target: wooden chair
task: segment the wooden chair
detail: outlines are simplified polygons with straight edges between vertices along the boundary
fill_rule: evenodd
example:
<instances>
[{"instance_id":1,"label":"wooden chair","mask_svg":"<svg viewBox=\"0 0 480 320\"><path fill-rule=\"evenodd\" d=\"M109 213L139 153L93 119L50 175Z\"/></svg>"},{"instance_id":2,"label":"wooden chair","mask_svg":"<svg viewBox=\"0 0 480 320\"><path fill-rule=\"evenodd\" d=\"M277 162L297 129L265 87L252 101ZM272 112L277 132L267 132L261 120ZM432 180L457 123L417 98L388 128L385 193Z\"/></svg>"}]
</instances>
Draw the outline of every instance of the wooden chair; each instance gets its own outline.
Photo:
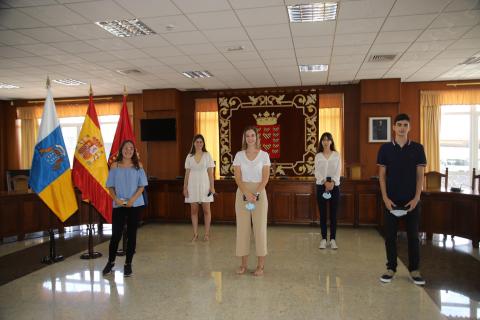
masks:
<instances>
[{"instance_id":1,"label":"wooden chair","mask_svg":"<svg viewBox=\"0 0 480 320\"><path fill-rule=\"evenodd\" d=\"M29 189L29 185L28 185L30 170L7 170L6 173L7 190L10 191L28 191Z\"/></svg>"},{"instance_id":2,"label":"wooden chair","mask_svg":"<svg viewBox=\"0 0 480 320\"><path fill-rule=\"evenodd\" d=\"M479 190L480 192L480 174L476 174L476 170L477 169L473 168L472 179L472 192L476 191L474 190ZM479 181L476 181L477 180Z\"/></svg>"},{"instance_id":3,"label":"wooden chair","mask_svg":"<svg viewBox=\"0 0 480 320\"><path fill-rule=\"evenodd\" d=\"M349 164L345 165L345 171L346 177L347 179L356 180L361 180L362 178L362 165L358 163L351 163L353 164Z\"/></svg>"},{"instance_id":4,"label":"wooden chair","mask_svg":"<svg viewBox=\"0 0 480 320\"><path fill-rule=\"evenodd\" d=\"M444 186L445 190L448 190L448 168L446 168L444 174L440 172L434 171L427 172L424 174L425 178L425 189L428 190L440 190L441 188L441 179L444 178Z\"/></svg>"}]
</instances>

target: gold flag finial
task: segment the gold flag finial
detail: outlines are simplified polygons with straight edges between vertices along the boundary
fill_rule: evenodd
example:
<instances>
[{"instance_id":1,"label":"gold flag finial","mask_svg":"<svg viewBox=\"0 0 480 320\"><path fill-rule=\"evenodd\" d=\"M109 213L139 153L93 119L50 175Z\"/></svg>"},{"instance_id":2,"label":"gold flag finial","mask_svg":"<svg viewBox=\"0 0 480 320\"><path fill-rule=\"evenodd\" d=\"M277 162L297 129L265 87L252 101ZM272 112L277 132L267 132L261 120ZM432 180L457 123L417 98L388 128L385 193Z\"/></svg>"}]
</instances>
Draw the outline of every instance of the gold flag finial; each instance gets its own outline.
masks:
<instances>
[{"instance_id":1,"label":"gold flag finial","mask_svg":"<svg viewBox=\"0 0 480 320\"><path fill-rule=\"evenodd\" d=\"M47 74L46 87L47 89L50 88L50 84L51 85L49 76Z\"/></svg>"},{"instance_id":2,"label":"gold flag finial","mask_svg":"<svg viewBox=\"0 0 480 320\"><path fill-rule=\"evenodd\" d=\"M124 96L125 96L129 95L127 93L126 85L124 85Z\"/></svg>"},{"instance_id":3,"label":"gold flag finial","mask_svg":"<svg viewBox=\"0 0 480 320\"><path fill-rule=\"evenodd\" d=\"M93 95L93 92L91 83L90 84L89 94L92 95Z\"/></svg>"}]
</instances>

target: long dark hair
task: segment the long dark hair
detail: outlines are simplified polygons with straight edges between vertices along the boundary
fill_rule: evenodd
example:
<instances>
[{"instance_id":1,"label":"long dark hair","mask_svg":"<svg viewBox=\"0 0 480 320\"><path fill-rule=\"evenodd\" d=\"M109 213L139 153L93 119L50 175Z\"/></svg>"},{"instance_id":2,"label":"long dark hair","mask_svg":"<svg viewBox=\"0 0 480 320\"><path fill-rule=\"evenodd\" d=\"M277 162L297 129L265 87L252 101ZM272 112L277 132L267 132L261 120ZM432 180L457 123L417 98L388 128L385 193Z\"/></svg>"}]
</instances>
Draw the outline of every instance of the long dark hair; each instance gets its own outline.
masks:
<instances>
[{"instance_id":1,"label":"long dark hair","mask_svg":"<svg viewBox=\"0 0 480 320\"><path fill-rule=\"evenodd\" d=\"M322 142L322 140L326 138L327 139L331 141L330 150L335 151L336 151L334 140L332 134L328 132L324 132L321 136L319 140L317 151L317 153L323 152L324 150Z\"/></svg>"},{"instance_id":2,"label":"long dark hair","mask_svg":"<svg viewBox=\"0 0 480 320\"><path fill-rule=\"evenodd\" d=\"M138 170L140 169L140 165L138 157L136 148L134 142L131 140L124 140L121 144L117 155L116 162L120 162L123 160L123 156L122 151L126 143L130 143L133 145L134 149L134 151L132 157L132 162L135 168Z\"/></svg>"},{"instance_id":3,"label":"long dark hair","mask_svg":"<svg viewBox=\"0 0 480 320\"><path fill-rule=\"evenodd\" d=\"M193 156L195 155L195 142L197 139L201 139L203 141L203 145L202 150L203 152L207 152L205 142L205 140L203 136L204 135L198 134L194 136L189 154Z\"/></svg>"}]
</instances>

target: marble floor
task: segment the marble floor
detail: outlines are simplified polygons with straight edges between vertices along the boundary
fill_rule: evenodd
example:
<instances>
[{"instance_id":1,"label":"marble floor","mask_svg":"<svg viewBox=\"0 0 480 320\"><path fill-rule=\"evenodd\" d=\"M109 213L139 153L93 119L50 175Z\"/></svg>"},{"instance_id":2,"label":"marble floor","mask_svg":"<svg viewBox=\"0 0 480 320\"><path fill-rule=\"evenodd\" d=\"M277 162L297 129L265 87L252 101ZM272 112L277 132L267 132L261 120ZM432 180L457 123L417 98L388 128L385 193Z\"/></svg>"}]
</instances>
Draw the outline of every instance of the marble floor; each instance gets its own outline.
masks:
<instances>
[{"instance_id":1,"label":"marble floor","mask_svg":"<svg viewBox=\"0 0 480 320\"><path fill-rule=\"evenodd\" d=\"M0 319L442 319L464 315L463 319L480 318L480 303L454 291L416 286L409 279L404 263L400 260L396 279L390 284L381 284L378 278L384 270L385 258L383 239L374 228L339 228L337 238L339 250L319 250L319 227L269 227L268 236L269 251L264 277L255 277L250 274L239 276L234 273L240 262L234 256L235 226L213 225L211 241L190 243L191 227L187 225L148 224L139 229L137 252L134 259L132 278L123 278L123 257L118 257L114 274L103 277L101 271L106 261L108 241L97 245L94 250L104 253L104 257L94 260L81 260L76 254L59 263L45 267L0 287ZM249 267L252 271L255 267L253 247ZM479 273L478 269L471 272Z\"/></svg>"}]
</instances>

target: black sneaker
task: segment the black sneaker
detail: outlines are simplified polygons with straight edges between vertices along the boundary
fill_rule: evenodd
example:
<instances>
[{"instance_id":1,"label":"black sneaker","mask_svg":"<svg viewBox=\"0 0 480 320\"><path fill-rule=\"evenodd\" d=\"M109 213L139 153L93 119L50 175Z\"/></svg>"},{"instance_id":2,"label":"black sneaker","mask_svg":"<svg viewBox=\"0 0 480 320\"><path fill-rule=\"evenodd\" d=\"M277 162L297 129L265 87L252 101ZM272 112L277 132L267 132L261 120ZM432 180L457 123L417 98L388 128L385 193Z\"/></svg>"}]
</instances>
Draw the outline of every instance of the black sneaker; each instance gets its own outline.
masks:
<instances>
[{"instance_id":1,"label":"black sneaker","mask_svg":"<svg viewBox=\"0 0 480 320\"><path fill-rule=\"evenodd\" d=\"M390 283L392 280L396 272L390 269L389 269L380 277L380 281L384 283Z\"/></svg>"},{"instance_id":2,"label":"black sneaker","mask_svg":"<svg viewBox=\"0 0 480 320\"><path fill-rule=\"evenodd\" d=\"M107 263L104 268L102 272L104 276L109 274L112 273L113 268L114 264L113 262L107 262Z\"/></svg>"},{"instance_id":3,"label":"black sneaker","mask_svg":"<svg viewBox=\"0 0 480 320\"><path fill-rule=\"evenodd\" d=\"M413 282L417 285L418 285L422 286L426 284L426 282L422 277L419 271L417 270L415 270L410 272L410 277Z\"/></svg>"},{"instance_id":4,"label":"black sneaker","mask_svg":"<svg viewBox=\"0 0 480 320\"><path fill-rule=\"evenodd\" d=\"M124 277L130 277L132 274L132 268L131 264L125 264L124 267Z\"/></svg>"}]
</instances>

